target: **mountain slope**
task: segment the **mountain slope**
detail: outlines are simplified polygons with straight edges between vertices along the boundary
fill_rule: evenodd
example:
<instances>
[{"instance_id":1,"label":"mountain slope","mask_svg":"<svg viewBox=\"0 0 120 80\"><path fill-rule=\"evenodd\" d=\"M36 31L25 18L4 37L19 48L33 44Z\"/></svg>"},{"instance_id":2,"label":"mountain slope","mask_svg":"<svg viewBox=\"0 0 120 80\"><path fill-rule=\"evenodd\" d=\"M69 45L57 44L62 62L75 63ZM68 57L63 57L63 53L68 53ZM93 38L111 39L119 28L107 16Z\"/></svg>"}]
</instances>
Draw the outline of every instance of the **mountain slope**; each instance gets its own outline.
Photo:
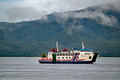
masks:
<instances>
[{"instance_id":1,"label":"mountain slope","mask_svg":"<svg viewBox=\"0 0 120 80\"><path fill-rule=\"evenodd\" d=\"M54 47L55 47L55 41L59 41L60 45L59 46L60 49L65 48L63 47L71 48L71 49L75 47L77 48L81 48L81 42L85 42L86 48L90 48L100 53L100 56L120 56L120 25L120 11L118 7L116 8L113 4L109 4L107 5L95 6L87 8L83 10L71 11L70 12L58 13L48 14L50 15L45 16L41 19L36 20L32 21L27 21L16 23L14 23L0 22L0 56L40 56L41 53L47 53L48 50Z\"/></svg>"}]
</instances>

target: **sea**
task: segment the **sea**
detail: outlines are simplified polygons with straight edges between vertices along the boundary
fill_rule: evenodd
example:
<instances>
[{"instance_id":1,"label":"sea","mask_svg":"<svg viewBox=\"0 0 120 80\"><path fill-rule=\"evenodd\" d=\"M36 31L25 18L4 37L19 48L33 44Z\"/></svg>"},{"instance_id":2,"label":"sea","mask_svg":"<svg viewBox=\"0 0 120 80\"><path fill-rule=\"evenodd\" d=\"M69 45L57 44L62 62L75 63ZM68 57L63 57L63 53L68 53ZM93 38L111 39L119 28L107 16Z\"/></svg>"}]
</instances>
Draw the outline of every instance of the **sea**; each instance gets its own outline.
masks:
<instances>
[{"instance_id":1,"label":"sea","mask_svg":"<svg viewBox=\"0 0 120 80\"><path fill-rule=\"evenodd\" d=\"M38 61L38 57L0 57L0 80L120 80L120 57L98 57L97 61L95 63L91 64L40 64Z\"/></svg>"}]
</instances>

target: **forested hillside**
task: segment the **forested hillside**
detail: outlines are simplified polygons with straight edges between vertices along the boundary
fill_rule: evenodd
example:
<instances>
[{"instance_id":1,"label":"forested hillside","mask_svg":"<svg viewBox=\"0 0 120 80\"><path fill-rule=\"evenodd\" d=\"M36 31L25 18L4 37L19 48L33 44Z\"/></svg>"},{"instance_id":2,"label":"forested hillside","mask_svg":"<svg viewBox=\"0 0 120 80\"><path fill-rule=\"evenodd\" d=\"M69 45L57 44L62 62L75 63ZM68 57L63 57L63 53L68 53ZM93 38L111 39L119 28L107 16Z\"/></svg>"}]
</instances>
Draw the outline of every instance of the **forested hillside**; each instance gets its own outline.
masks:
<instances>
[{"instance_id":1,"label":"forested hillside","mask_svg":"<svg viewBox=\"0 0 120 80\"><path fill-rule=\"evenodd\" d=\"M47 53L49 49L55 48L55 41L58 41L59 43L59 47L60 49L67 48L73 49L74 48L81 48L81 43L84 42L86 47L94 50L94 52L99 52L100 54L100 56L120 56L120 10L116 9L116 7L115 7L110 4L109 5L97 6L90 7L82 10L73 11L58 13L48 14L50 15L45 16L41 19L36 20L32 21L26 21L13 23L5 22L0 22L0 56L26 56L39 56L43 53Z\"/></svg>"}]
</instances>

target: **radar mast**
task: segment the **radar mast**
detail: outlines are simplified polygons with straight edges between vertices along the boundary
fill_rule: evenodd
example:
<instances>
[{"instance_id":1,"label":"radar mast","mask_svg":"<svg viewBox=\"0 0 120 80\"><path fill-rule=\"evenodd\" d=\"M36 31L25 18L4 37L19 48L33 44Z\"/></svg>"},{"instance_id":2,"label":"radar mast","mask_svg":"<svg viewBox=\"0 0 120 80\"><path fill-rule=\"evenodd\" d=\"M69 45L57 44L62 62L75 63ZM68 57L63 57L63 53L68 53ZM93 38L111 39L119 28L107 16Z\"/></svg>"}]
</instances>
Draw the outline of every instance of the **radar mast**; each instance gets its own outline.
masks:
<instances>
[{"instance_id":1,"label":"radar mast","mask_svg":"<svg viewBox=\"0 0 120 80\"><path fill-rule=\"evenodd\" d=\"M85 49L85 46L83 42L82 43L82 49Z\"/></svg>"},{"instance_id":2,"label":"radar mast","mask_svg":"<svg viewBox=\"0 0 120 80\"><path fill-rule=\"evenodd\" d=\"M58 41L56 41L56 45L57 51L58 53Z\"/></svg>"}]
</instances>

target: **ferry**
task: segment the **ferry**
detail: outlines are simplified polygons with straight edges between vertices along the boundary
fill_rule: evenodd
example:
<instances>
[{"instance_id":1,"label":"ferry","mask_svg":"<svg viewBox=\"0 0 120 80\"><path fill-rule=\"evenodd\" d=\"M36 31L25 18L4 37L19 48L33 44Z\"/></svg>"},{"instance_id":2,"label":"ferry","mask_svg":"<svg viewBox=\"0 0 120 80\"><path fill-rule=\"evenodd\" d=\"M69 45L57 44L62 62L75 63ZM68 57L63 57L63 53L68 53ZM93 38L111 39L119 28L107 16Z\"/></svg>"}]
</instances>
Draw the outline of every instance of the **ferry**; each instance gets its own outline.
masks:
<instances>
[{"instance_id":1,"label":"ferry","mask_svg":"<svg viewBox=\"0 0 120 80\"><path fill-rule=\"evenodd\" d=\"M48 51L48 55L47 56L43 56L38 58L39 63L48 64L46 63L57 64L91 64L95 62L96 62L97 56L98 58L99 53L93 53L93 50L91 49L85 49L84 43L82 41L82 49L80 49L74 48L73 50L69 50L64 48L63 50L59 50L58 47L58 42L56 42L56 48L52 48L54 49Z\"/></svg>"}]
</instances>

